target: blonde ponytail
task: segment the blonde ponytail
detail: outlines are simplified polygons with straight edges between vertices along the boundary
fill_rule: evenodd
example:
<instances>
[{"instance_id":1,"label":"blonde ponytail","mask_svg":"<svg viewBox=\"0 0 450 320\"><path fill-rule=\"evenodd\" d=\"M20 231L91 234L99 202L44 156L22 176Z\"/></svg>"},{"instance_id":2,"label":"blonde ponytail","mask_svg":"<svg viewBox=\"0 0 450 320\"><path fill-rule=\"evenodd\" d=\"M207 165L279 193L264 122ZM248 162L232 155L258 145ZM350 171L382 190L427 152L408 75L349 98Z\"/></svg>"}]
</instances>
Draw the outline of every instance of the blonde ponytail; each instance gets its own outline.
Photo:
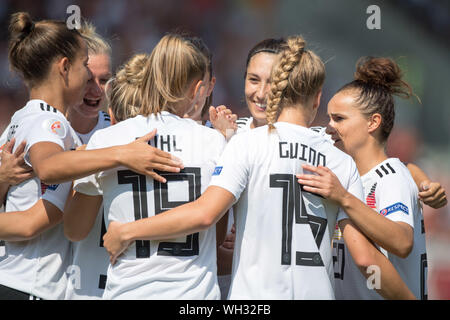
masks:
<instances>
[{"instance_id":1,"label":"blonde ponytail","mask_svg":"<svg viewBox=\"0 0 450 320\"><path fill-rule=\"evenodd\" d=\"M177 34L168 34L162 38L153 50L145 68L148 72L144 78L143 87L143 97L141 113L145 116L158 113L164 110L177 114L176 105L186 98L186 91L190 83L195 79L202 80L208 68L208 62L205 56L190 39Z\"/></svg>"}]
</instances>

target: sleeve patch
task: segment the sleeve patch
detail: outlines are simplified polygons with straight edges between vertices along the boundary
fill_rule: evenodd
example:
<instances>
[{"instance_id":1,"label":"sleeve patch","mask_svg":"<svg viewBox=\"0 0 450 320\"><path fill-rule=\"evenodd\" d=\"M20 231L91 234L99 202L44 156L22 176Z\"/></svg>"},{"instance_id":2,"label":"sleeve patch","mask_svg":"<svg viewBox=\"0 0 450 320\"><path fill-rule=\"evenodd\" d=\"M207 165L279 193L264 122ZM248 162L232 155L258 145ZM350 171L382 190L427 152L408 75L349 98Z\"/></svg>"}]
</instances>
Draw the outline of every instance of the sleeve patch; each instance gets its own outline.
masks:
<instances>
[{"instance_id":1,"label":"sleeve patch","mask_svg":"<svg viewBox=\"0 0 450 320\"><path fill-rule=\"evenodd\" d=\"M46 130L52 133L57 135L58 137L63 138L66 136L66 129L64 125L62 124L60 120L54 119L48 119L43 122L43 126L44 130Z\"/></svg>"},{"instance_id":2,"label":"sleeve patch","mask_svg":"<svg viewBox=\"0 0 450 320\"><path fill-rule=\"evenodd\" d=\"M223 168L222 166L218 166L216 167L215 168L213 174L213 176L217 176L220 175L221 172Z\"/></svg>"},{"instance_id":3,"label":"sleeve patch","mask_svg":"<svg viewBox=\"0 0 450 320\"><path fill-rule=\"evenodd\" d=\"M400 211L406 214L407 216L409 213L409 208L405 205L402 203L398 202L386 208L381 210L380 213L381 214L384 216L386 216L392 213Z\"/></svg>"}]
</instances>

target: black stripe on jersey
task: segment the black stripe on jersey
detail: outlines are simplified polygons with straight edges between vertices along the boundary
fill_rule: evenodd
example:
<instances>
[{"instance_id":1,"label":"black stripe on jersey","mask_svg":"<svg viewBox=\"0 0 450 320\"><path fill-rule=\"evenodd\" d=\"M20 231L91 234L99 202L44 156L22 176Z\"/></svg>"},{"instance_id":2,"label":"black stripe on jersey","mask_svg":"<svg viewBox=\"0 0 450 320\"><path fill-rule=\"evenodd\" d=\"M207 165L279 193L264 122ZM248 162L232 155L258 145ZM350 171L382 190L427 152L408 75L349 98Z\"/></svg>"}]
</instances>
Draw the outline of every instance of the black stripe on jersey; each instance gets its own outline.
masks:
<instances>
[{"instance_id":1,"label":"black stripe on jersey","mask_svg":"<svg viewBox=\"0 0 450 320\"><path fill-rule=\"evenodd\" d=\"M395 174L396 172L393 168L389 163L386 163L386 167L385 167L383 163L379 168L378 167L375 171L381 179L383 176L383 173L378 169L381 169L384 173L386 175L390 174L391 173ZM389 168L390 172L385 168Z\"/></svg>"},{"instance_id":2,"label":"black stripe on jersey","mask_svg":"<svg viewBox=\"0 0 450 320\"><path fill-rule=\"evenodd\" d=\"M5 241L4 240L0 240L0 247L5 246Z\"/></svg>"},{"instance_id":3,"label":"black stripe on jersey","mask_svg":"<svg viewBox=\"0 0 450 320\"><path fill-rule=\"evenodd\" d=\"M51 111L55 113L57 113L57 109L47 104L45 107L43 103L40 103L40 107L42 111L46 111L50 112Z\"/></svg>"},{"instance_id":4,"label":"black stripe on jersey","mask_svg":"<svg viewBox=\"0 0 450 320\"><path fill-rule=\"evenodd\" d=\"M396 173L396 172L393 168L389 163L386 163L386 166L390 169L392 173Z\"/></svg>"},{"instance_id":5,"label":"black stripe on jersey","mask_svg":"<svg viewBox=\"0 0 450 320\"><path fill-rule=\"evenodd\" d=\"M250 117L241 117L243 118L238 118L236 121L236 123L239 123L244 124L248 122L249 118Z\"/></svg>"},{"instance_id":6,"label":"black stripe on jersey","mask_svg":"<svg viewBox=\"0 0 450 320\"><path fill-rule=\"evenodd\" d=\"M377 169L375 171L378 175L381 179L383 176L381 172Z\"/></svg>"},{"instance_id":7,"label":"black stripe on jersey","mask_svg":"<svg viewBox=\"0 0 450 320\"><path fill-rule=\"evenodd\" d=\"M109 114L105 113L107 112L102 111L102 114L105 121L109 121L110 123L111 120Z\"/></svg>"}]
</instances>

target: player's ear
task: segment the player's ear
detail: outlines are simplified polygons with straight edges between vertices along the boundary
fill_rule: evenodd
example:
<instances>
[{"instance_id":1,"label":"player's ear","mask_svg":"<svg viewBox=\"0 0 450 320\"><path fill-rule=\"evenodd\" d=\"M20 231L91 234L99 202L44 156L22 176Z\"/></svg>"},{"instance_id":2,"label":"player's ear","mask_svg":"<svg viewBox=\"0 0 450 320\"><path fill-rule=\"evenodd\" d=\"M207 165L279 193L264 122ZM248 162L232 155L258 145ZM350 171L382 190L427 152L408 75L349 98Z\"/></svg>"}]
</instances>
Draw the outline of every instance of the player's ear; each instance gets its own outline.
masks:
<instances>
[{"instance_id":1,"label":"player's ear","mask_svg":"<svg viewBox=\"0 0 450 320\"><path fill-rule=\"evenodd\" d=\"M203 93L205 89L205 85L203 81L204 80L199 80L195 83L195 81L194 80L193 89L193 90L190 96L192 100L200 94L202 94Z\"/></svg>"},{"instance_id":2,"label":"player's ear","mask_svg":"<svg viewBox=\"0 0 450 320\"><path fill-rule=\"evenodd\" d=\"M68 75L70 68L70 62L68 58L67 57L63 57L56 61L54 67L56 67L56 68L65 81L66 83L68 80Z\"/></svg>"},{"instance_id":3,"label":"player's ear","mask_svg":"<svg viewBox=\"0 0 450 320\"><path fill-rule=\"evenodd\" d=\"M375 113L368 117L368 133L372 133L376 131L381 125L382 121L382 117L379 113Z\"/></svg>"}]
</instances>

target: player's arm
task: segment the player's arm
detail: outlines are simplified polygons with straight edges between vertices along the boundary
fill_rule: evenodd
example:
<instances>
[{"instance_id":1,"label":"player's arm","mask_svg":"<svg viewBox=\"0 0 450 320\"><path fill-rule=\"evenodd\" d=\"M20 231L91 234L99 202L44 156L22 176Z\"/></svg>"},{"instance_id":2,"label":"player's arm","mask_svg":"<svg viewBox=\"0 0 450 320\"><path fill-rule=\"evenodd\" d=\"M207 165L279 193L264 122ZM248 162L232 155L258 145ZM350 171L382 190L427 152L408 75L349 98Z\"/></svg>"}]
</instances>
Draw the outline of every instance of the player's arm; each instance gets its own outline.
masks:
<instances>
[{"instance_id":1,"label":"player's arm","mask_svg":"<svg viewBox=\"0 0 450 320\"><path fill-rule=\"evenodd\" d=\"M7 212L0 214L0 239L8 241L23 241L32 239L53 227L62 221L62 213L60 209L46 200L40 199L32 207L27 210L23 211Z\"/></svg>"},{"instance_id":2,"label":"player's arm","mask_svg":"<svg viewBox=\"0 0 450 320\"><path fill-rule=\"evenodd\" d=\"M303 185L305 190L317 194L334 201L343 209L358 228L371 240L388 251L402 258L407 257L412 249L414 236L413 229L408 223L392 221L381 215L349 192L340 184L339 180L330 169L321 166L315 167L303 164L303 168L314 173L310 175L297 175L299 183Z\"/></svg>"},{"instance_id":3,"label":"player's arm","mask_svg":"<svg viewBox=\"0 0 450 320\"><path fill-rule=\"evenodd\" d=\"M408 163L407 166L419 190L419 198L427 205L435 209L441 208L447 204L447 200L445 190L440 183L436 182L432 182L430 178L426 174L426 173L417 166L411 163Z\"/></svg>"},{"instance_id":4,"label":"player's arm","mask_svg":"<svg viewBox=\"0 0 450 320\"><path fill-rule=\"evenodd\" d=\"M210 186L206 190L197 200L177 207L155 216L123 224L116 222L111 222L108 227L108 230L104 237L104 246L110 255L111 263L114 263L117 258L129 245L132 241L139 240L155 240L176 238L201 231L207 229L218 221L232 205L235 199L232 193L220 187L214 186Z\"/></svg>"},{"instance_id":5,"label":"player's arm","mask_svg":"<svg viewBox=\"0 0 450 320\"><path fill-rule=\"evenodd\" d=\"M183 167L180 161L168 153L148 145L148 141L157 133L154 129L152 132L126 145L117 146L93 150L69 151L64 151L58 144L50 142L39 142L31 146L29 151L30 161L36 174L42 182L49 184L53 184L77 179L97 172L107 170L119 166L125 166L136 172L149 176L158 181L165 182L165 179L154 172L153 169L170 172L178 172Z\"/></svg>"},{"instance_id":6,"label":"player's arm","mask_svg":"<svg viewBox=\"0 0 450 320\"><path fill-rule=\"evenodd\" d=\"M365 278L368 279L373 273L370 268L374 266L378 267L380 271L380 287L375 289L380 295L386 299L405 300L415 300L416 298L406 285L392 264L385 255L380 252L358 229L348 218L343 220L339 221L339 226L343 235L344 240L355 263Z\"/></svg>"},{"instance_id":7,"label":"player's arm","mask_svg":"<svg viewBox=\"0 0 450 320\"><path fill-rule=\"evenodd\" d=\"M67 238L72 241L80 241L87 237L94 224L103 200L102 196L90 196L76 191L73 196L67 202L64 212L64 233Z\"/></svg>"}]
</instances>

